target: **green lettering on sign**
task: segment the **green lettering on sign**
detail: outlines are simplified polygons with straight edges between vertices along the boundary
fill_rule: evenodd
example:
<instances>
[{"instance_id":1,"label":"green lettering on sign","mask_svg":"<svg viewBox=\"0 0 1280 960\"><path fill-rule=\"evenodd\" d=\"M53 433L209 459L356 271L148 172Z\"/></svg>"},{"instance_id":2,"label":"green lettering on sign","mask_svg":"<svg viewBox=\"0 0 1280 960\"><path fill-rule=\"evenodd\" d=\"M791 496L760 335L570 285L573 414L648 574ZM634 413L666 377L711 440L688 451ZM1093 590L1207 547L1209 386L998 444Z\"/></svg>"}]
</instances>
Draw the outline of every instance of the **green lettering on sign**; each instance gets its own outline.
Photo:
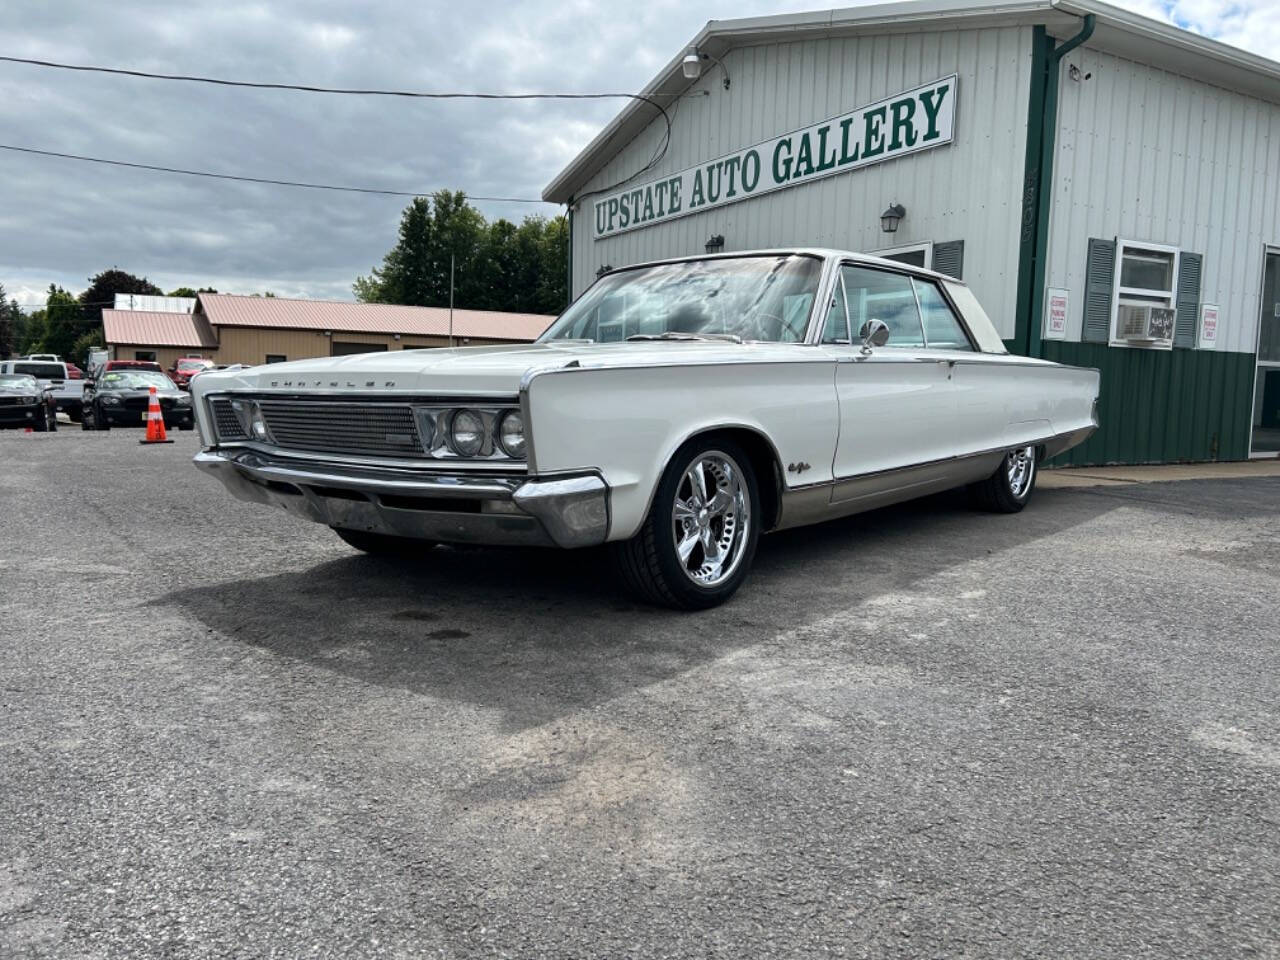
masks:
<instances>
[{"instance_id":1,"label":"green lettering on sign","mask_svg":"<svg viewBox=\"0 0 1280 960\"><path fill-rule=\"evenodd\" d=\"M897 157L949 144L954 139L957 77L953 75L712 159L647 184L622 187L592 201L594 208L593 226L595 238L645 226L827 176L842 174Z\"/></svg>"}]
</instances>

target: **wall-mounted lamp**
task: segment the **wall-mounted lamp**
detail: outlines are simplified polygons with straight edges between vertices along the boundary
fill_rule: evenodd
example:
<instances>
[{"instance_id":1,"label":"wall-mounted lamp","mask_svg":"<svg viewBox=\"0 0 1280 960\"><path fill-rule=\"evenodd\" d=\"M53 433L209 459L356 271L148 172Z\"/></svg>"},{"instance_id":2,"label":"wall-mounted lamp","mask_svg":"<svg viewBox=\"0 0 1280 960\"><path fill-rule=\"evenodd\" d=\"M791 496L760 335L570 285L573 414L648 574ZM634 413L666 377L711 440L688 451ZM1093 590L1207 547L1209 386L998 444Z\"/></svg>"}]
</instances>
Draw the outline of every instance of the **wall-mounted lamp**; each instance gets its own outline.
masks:
<instances>
[{"instance_id":1,"label":"wall-mounted lamp","mask_svg":"<svg viewBox=\"0 0 1280 960\"><path fill-rule=\"evenodd\" d=\"M401 334L397 333L393 334L393 338L396 342L401 340Z\"/></svg>"},{"instance_id":2,"label":"wall-mounted lamp","mask_svg":"<svg viewBox=\"0 0 1280 960\"><path fill-rule=\"evenodd\" d=\"M705 249L708 254L720 252L723 249L725 237L721 234L710 236L705 245Z\"/></svg>"},{"instance_id":3,"label":"wall-mounted lamp","mask_svg":"<svg viewBox=\"0 0 1280 960\"><path fill-rule=\"evenodd\" d=\"M326 330L324 331L323 332L323 336L328 337L332 336L331 331L327 330Z\"/></svg>"},{"instance_id":4,"label":"wall-mounted lamp","mask_svg":"<svg viewBox=\"0 0 1280 960\"><path fill-rule=\"evenodd\" d=\"M608 273L613 269L611 265L606 264L601 266L596 272L596 277L599 278Z\"/></svg>"},{"instance_id":5,"label":"wall-mounted lamp","mask_svg":"<svg viewBox=\"0 0 1280 960\"><path fill-rule=\"evenodd\" d=\"M897 231L900 221L905 217L906 211L904 206L893 202L882 214L880 218L881 226L882 230L887 233L894 233Z\"/></svg>"},{"instance_id":6,"label":"wall-mounted lamp","mask_svg":"<svg viewBox=\"0 0 1280 960\"><path fill-rule=\"evenodd\" d=\"M690 46L682 62L682 71L685 78L691 80L697 79L700 75L702 70L701 59L696 47Z\"/></svg>"}]
</instances>

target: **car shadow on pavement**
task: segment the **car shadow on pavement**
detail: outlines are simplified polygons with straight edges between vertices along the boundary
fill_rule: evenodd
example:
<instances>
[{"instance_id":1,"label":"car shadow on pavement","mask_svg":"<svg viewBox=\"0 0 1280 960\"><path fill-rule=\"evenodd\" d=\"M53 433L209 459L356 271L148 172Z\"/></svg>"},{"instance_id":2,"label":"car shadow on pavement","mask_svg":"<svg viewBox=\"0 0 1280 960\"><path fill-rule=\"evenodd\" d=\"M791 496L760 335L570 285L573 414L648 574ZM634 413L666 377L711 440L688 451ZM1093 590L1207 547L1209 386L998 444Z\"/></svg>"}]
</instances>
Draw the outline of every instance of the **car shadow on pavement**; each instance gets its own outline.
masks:
<instances>
[{"instance_id":1,"label":"car shadow on pavement","mask_svg":"<svg viewBox=\"0 0 1280 960\"><path fill-rule=\"evenodd\" d=\"M1121 501L1047 490L1020 516L998 516L971 511L962 494L946 494L813 527L783 532L762 539L753 574L730 604L690 615L633 603L616 584L604 550L573 551L436 547L416 561L392 561L354 553L297 571L170 592L151 603L179 609L221 634L219 640L245 644L365 682L468 703L501 712L504 723L514 729L539 724L691 670L704 664L963 564L1060 533L1121 505Z\"/></svg>"}]
</instances>

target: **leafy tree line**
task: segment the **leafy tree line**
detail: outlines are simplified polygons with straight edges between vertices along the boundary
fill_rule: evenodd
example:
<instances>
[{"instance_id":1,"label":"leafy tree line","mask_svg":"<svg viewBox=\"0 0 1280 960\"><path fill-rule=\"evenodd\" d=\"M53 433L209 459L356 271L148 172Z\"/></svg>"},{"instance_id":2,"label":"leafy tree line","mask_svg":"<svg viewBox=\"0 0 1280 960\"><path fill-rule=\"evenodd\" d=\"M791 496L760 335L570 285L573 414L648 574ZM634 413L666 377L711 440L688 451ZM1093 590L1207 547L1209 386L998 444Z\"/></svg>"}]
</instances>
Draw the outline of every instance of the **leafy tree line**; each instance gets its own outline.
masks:
<instances>
[{"instance_id":1,"label":"leafy tree line","mask_svg":"<svg viewBox=\"0 0 1280 960\"><path fill-rule=\"evenodd\" d=\"M352 288L359 301L435 307L449 306L451 257L455 263L454 304L457 308L550 314L557 314L567 305L567 271L568 227L564 217L527 216L518 226L502 217L490 223L482 213L468 203L464 193L444 190L412 201L402 213L397 242L370 275L357 277Z\"/></svg>"},{"instance_id":2,"label":"leafy tree line","mask_svg":"<svg viewBox=\"0 0 1280 960\"><path fill-rule=\"evenodd\" d=\"M43 307L26 313L12 297L7 299L0 283L0 359L35 353L52 353L74 362L84 362L90 347L104 345L105 337L102 325L102 310L110 308L114 303L116 294L135 294L159 296L193 297L199 292L218 292L210 287L198 290L188 287L180 287L167 293L144 277L139 277L112 267L90 278L88 287L77 296L55 284L50 284Z\"/></svg>"}]
</instances>

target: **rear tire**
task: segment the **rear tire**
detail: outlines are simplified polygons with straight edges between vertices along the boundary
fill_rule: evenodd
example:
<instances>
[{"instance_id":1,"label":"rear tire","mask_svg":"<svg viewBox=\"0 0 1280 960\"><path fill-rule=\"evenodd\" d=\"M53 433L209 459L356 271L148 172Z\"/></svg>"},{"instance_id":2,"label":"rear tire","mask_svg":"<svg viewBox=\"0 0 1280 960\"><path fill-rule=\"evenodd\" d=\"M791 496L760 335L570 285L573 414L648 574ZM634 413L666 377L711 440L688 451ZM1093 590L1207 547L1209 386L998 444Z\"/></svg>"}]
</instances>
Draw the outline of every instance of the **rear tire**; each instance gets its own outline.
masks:
<instances>
[{"instance_id":1,"label":"rear tire","mask_svg":"<svg viewBox=\"0 0 1280 960\"><path fill-rule=\"evenodd\" d=\"M732 440L711 435L691 440L679 449L668 465L658 485L648 516L634 538L611 545L613 559L621 580L628 590L645 602L680 610L708 609L726 601L736 592L748 574L758 545L760 505L757 483L747 452Z\"/></svg>"},{"instance_id":2,"label":"rear tire","mask_svg":"<svg viewBox=\"0 0 1280 960\"><path fill-rule=\"evenodd\" d=\"M366 531L352 530L334 527L333 531L346 543L356 549L372 555L404 559L420 559L436 545L435 541L395 536Z\"/></svg>"},{"instance_id":3,"label":"rear tire","mask_svg":"<svg viewBox=\"0 0 1280 960\"><path fill-rule=\"evenodd\" d=\"M1011 451L1006 455L992 475L985 480L970 485L969 489L977 505L990 512L1009 513L1021 512L1033 492L1038 473L1037 450L1033 445Z\"/></svg>"},{"instance_id":4,"label":"rear tire","mask_svg":"<svg viewBox=\"0 0 1280 960\"><path fill-rule=\"evenodd\" d=\"M56 414L50 415L47 407L42 407L40 419L33 424L33 430L36 432L48 432L56 430Z\"/></svg>"}]
</instances>

